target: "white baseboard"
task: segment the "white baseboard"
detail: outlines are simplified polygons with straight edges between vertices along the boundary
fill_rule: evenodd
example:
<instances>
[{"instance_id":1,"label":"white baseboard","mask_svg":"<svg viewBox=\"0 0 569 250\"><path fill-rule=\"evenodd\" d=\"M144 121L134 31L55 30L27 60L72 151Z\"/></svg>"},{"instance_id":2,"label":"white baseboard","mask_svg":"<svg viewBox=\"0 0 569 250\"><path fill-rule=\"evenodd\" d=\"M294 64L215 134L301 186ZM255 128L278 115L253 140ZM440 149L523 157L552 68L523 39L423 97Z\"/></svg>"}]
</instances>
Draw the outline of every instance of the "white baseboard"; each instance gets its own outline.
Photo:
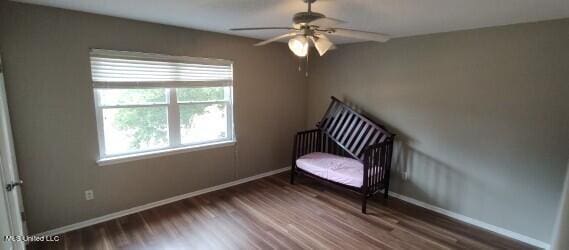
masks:
<instances>
[{"instance_id":1,"label":"white baseboard","mask_svg":"<svg viewBox=\"0 0 569 250\"><path fill-rule=\"evenodd\" d=\"M223 189L269 176L290 170L290 166L237 180L227 183L176 196L162 200L120 211L99 217L80 222L57 228L34 235L36 236L50 236L62 234L68 232L111 220L128 215L188 198L214 191ZM389 195L407 202L441 214L458 220L499 234L511 238L515 239L540 248L549 249L550 245L546 243L518 233L496 226L435 206L426 203L409 197L392 192Z\"/></svg>"},{"instance_id":2,"label":"white baseboard","mask_svg":"<svg viewBox=\"0 0 569 250\"><path fill-rule=\"evenodd\" d=\"M68 225L43 232L37 234L34 236L50 236L59 235L71 231L79 229L125 216L136 213L156 207L171 203L188 198L237 185L270 176L290 170L291 166L279 169L244 178L230 182L184 194L178 195L173 197L158 201L135 207L98 217L84 221Z\"/></svg>"},{"instance_id":3,"label":"white baseboard","mask_svg":"<svg viewBox=\"0 0 569 250\"><path fill-rule=\"evenodd\" d=\"M541 241L518 233L478 220L444 209L409 197L389 191L389 195L412 204L416 205L435 212L455 219L490 231L511 238L515 239L540 248L547 249L551 248L549 244Z\"/></svg>"}]
</instances>

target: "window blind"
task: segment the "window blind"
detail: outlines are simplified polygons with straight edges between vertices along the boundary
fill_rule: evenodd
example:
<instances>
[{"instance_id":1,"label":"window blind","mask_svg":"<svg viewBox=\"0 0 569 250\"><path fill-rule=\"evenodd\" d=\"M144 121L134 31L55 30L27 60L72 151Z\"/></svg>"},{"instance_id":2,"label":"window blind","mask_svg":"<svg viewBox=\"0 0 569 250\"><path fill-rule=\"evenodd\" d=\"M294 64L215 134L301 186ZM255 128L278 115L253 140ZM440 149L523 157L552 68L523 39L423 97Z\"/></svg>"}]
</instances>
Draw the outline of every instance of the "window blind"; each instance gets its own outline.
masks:
<instances>
[{"instance_id":1,"label":"window blind","mask_svg":"<svg viewBox=\"0 0 569 250\"><path fill-rule=\"evenodd\" d=\"M90 52L91 69L94 88L114 88L175 87L206 86L210 87L219 86L230 86L232 83L232 62L227 60L217 59L187 57L183 56L173 56L154 54L131 52L94 49Z\"/></svg>"}]
</instances>

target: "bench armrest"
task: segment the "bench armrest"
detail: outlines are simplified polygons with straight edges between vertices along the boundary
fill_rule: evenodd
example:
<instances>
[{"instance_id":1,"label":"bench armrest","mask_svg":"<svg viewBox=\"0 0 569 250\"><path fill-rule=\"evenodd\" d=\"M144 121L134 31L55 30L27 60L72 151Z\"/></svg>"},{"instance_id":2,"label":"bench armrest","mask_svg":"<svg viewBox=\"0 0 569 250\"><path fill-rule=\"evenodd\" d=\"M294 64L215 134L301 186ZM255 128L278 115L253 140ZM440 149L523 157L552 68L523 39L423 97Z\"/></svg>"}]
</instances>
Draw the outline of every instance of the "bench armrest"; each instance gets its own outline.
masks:
<instances>
[{"instance_id":1,"label":"bench armrest","mask_svg":"<svg viewBox=\"0 0 569 250\"><path fill-rule=\"evenodd\" d=\"M393 138L389 137L381 143L373 144L366 147L363 160L364 166L363 186L369 193L373 193L385 187L389 181L391 162L393 147Z\"/></svg>"},{"instance_id":2,"label":"bench armrest","mask_svg":"<svg viewBox=\"0 0 569 250\"><path fill-rule=\"evenodd\" d=\"M320 129L313 129L299 132L295 135L293 147L292 164L293 168L296 164L296 161L300 156L315 152L321 151L322 139L322 135Z\"/></svg>"}]
</instances>

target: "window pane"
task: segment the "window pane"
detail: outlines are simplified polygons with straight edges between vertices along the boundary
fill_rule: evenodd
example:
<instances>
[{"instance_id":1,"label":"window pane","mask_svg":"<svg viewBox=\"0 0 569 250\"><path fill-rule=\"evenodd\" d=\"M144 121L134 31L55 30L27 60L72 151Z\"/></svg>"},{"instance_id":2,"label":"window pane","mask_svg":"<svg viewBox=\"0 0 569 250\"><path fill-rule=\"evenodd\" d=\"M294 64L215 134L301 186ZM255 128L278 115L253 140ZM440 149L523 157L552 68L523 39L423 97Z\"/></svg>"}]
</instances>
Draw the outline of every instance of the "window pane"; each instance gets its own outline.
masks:
<instances>
[{"instance_id":1,"label":"window pane","mask_svg":"<svg viewBox=\"0 0 569 250\"><path fill-rule=\"evenodd\" d=\"M144 107L140 108L117 108L103 109L103 118L105 149L105 154L110 155L161 148L165 147L169 145L167 114L167 107Z\"/></svg>"},{"instance_id":2,"label":"window pane","mask_svg":"<svg viewBox=\"0 0 569 250\"><path fill-rule=\"evenodd\" d=\"M159 104L163 104L167 103L167 98L166 91L163 87L158 89L99 89L100 103L101 106L129 105Z\"/></svg>"},{"instance_id":3,"label":"window pane","mask_svg":"<svg viewBox=\"0 0 569 250\"><path fill-rule=\"evenodd\" d=\"M227 130L228 132L227 123L227 108L226 104L185 104L180 106L180 114L181 140L182 144L192 144L200 142L211 141L223 139L228 137Z\"/></svg>"},{"instance_id":4,"label":"window pane","mask_svg":"<svg viewBox=\"0 0 569 250\"><path fill-rule=\"evenodd\" d=\"M229 100L229 87L200 87L198 88L180 88L176 89L177 98L178 102L191 102L208 101L212 101Z\"/></svg>"}]
</instances>

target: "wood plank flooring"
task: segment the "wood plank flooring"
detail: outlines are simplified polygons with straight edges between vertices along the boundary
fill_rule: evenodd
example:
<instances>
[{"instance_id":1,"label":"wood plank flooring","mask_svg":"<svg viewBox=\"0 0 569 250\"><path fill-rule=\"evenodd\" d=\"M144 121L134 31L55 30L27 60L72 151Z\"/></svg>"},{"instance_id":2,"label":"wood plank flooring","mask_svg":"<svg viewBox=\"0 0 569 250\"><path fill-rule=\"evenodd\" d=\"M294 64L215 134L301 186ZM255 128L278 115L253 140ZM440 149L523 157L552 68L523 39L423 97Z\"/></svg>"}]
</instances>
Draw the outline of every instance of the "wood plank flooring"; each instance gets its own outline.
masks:
<instances>
[{"instance_id":1,"label":"wood plank flooring","mask_svg":"<svg viewBox=\"0 0 569 250\"><path fill-rule=\"evenodd\" d=\"M360 213L360 197L353 193L322 184L301 176L295 185L288 184L288 174L280 174L251 182L180 201L61 235L62 240L56 243L39 243L30 245L30 249L250 249L535 249L527 244L500 236L393 198L386 201L379 195L368 202L368 214Z\"/></svg>"}]
</instances>

